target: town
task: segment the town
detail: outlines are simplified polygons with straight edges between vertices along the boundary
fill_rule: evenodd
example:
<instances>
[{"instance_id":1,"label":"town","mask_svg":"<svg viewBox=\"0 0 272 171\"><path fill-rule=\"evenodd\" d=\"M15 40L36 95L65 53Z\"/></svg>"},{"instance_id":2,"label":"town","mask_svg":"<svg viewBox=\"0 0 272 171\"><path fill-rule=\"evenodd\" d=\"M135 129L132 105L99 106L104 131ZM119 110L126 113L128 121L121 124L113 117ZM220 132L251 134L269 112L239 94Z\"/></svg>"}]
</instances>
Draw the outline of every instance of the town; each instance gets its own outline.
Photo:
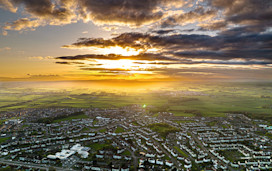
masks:
<instances>
[{"instance_id":1,"label":"town","mask_svg":"<svg viewBox=\"0 0 272 171\"><path fill-rule=\"evenodd\" d=\"M228 114L224 117L205 117L197 116L193 117L175 116L169 112L159 112L155 115L147 110L148 106L144 105L131 105L125 107L104 109L96 108L55 108L25 109L1 113L0 162L0 169L27 170L108 170L116 171L143 170L267 170L272 169L272 140L267 134L272 132L272 128L266 120L251 119L243 114Z\"/></svg>"}]
</instances>

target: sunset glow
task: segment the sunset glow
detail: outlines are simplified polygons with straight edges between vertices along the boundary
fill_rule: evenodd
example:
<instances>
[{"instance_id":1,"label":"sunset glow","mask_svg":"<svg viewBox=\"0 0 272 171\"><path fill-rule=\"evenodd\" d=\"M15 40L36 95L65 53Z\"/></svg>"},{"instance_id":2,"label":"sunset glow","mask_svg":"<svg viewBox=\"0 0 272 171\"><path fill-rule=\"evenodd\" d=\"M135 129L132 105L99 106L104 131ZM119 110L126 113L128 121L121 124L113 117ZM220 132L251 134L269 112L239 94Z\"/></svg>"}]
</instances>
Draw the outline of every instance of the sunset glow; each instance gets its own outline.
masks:
<instances>
[{"instance_id":1,"label":"sunset glow","mask_svg":"<svg viewBox=\"0 0 272 171\"><path fill-rule=\"evenodd\" d=\"M0 126L1 130L0 145L0 170L83 170L116 170L127 171L142 170L161 171L239 170L272 170L272 18L272 0L0 0Z\"/></svg>"},{"instance_id":2,"label":"sunset glow","mask_svg":"<svg viewBox=\"0 0 272 171\"><path fill-rule=\"evenodd\" d=\"M143 51L141 50L136 50L132 48L129 47L123 48L119 46L114 46L116 47L112 47L106 48L102 50L103 54L116 54L124 56L130 56L137 55L141 52Z\"/></svg>"},{"instance_id":3,"label":"sunset glow","mask_svg":"<svg viewBox=\"0 0 272 171\"><path fill-rule=\"evenodd\" d=\"M272 80L271 39L271 22L265 17L271 13L270 2L265 0L260 3L253 1L242 0L237 3L233 1L223 2L223 0L194 0L190 1L180 0L171 0L167 1L157 0L153 1L121 0L116 3L112 1L89 0L69 1L44 0L38 1L45 5L40 7L38 2L6 0L0 2L1 21L0 62L0 80L95 80L108 79L113 80L117 79L140 80L183 80L223 79Z\"/></svg>"}]
</instances>

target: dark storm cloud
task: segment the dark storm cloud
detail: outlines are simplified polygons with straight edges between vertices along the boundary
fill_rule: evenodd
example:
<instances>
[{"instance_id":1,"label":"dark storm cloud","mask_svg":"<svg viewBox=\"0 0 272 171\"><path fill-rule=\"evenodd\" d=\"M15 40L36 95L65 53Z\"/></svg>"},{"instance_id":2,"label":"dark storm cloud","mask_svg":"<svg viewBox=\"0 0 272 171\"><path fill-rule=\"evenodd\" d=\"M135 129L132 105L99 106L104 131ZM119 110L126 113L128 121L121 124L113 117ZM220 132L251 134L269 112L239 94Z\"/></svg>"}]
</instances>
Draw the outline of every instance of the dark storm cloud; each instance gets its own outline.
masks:
<instances>
[{"instance_id":1,"label":"dark storm cloud","mask_svg":"<svg viewBox=\"0 0 272 171\"><path fill-rule=\"evenodd\" d=\"M264 31L272 26L271 15L272 17L272 0L266 0L207 0L193 5L195 1L193 0L188 1L184 0L77 0L0 0L0 8L4 8L15 13L19 11L18 8L22 7L22 14L30 14L30 16L8 23L4 26L4 30L12 30L35 29L36 27L48 25L59 25L68 24L82 20L86 21L92 21L97 24L107 24L136 26L140 26L146 24L152 24L159 22L162 27L166 27L181 26L193 23L197 23L201 28L203 30L222 30L235 27L241 27L250 26L251 28L246 31L257 32Z\"/></svg>"},{"instance_id":2,"label":"dark storm cloud","mask_svg":"<svg viewBox=\"0 0 272 171\"><path fill-rule=\"evenodd\" d=\"M68 65L75 64L86 64L82 62L56 62L56 64L64 64Z\"/></svg>"},{"instance_id":3,"label":"dark storm cloud","mask_svg":"<svg viewBox=\"0 0 272 171\"><path fill-rule=\"evenodd\" d=\"M198 31L204 31L213 30L211 31L219 30L223 30L227 28L228 24L226 21L218 21L214 22L205 24L200 24L200 29L199 27Z\"/></svg>"},{"instance_id":4,"label":"dark storm cloud","mask_svg":"<svg viewBox=\"0 0 272 171\"><path fill-rule=\"evenodd\" d=\"M270 0L238 0L240 1L234 0L227 0L229 1L221 0L209 0L209 5L210 5L219 9L219 10L223 10L225 16L226 16L227 20L232 21L239 24L239 23L243 23L247 21L251 24L263 22L271 21L271 17L272 11L271 6L272 8L272 1Z\"/></svg>"},{"instance_id":5,"label":"dark storm cloud","mask_svg":"<svg viewBox=\"0 0 272 171\"><path fill-rule=\"evenodd\" d=\"M123 59L140 60L172 60L170 61L175 60L175 59L161 55L161 54L144 53L142 54L130 56L125 56L113 54L105 55L88 54L84 55L68 56L57 57L54 59L69 60L93 60L97 59L108 60L118 60Z\"/></svg>"},{"instance_id":6,"label":"dark storm cloud","mask_svg":"<svg viewBox=\"0 0 272 171\"><path fill-rule=\"evenodd\" d=\"M185 29L180 31L184 32L192 32L196 30L194 29Z\"/></svg>"},{"instance_id":7,"label":"dark storm cloud","mask_svg":"<svg viewBox=\"0 0 272 171\"><path fill-rule=\"evenodd\" d=\"M154 34L154 32L146 33L124 33L109 39L85 38L79 39L78 42L66 47L73 48L90 47L109 48L113 46L120 46L124 48L131 47L142 50L145 52L152 47L160 50L155 53L144 53L133 56L126 56L110 54L111 55L94 55L96 54L74 56L58 57L55 59L70 60L92 60L99 59L116 60L123 59L140 60L134 63L135 64L141 66L148 65L152 65L150 71L154 74L177 78L190 75L192 71L185 71L180 68L175 69L167 67L171 65L178 65L174 67L182 67L186 65L195 68L192 70L197 70L204 67L205 69L193 74L196 75L202 75L204 79L207 74L212 74L216 78L222 76L219 78L230 77L233 73L228 75L228 66L237 66L234 68L247 68L247 71L254 68L262 71L257 73L265 73L265 68L271 68L272 62L272 34L268 33L244 33L242 27L238 27L224 31L223 31L214 36L195 34L167 34ZM82 67L79 69L84 70L106 72L121 72L125 73L133 69L123 70L125 69L115 70L105 68L101 69L95 68ZM244 77L249 79L253 77L244 70L243 74L239 74L238 78ZM209 67L214 68L213 72L209 70ZM270 77L266 75L262 77L263 79Z\"/></svg>"},{"instance_id":8,"label":"dark storm cloud","mask_svg":"<svg viewBox=\"0 0 272 171\"><path fill-rule=\"evenodd\" d=\"M74 2L72 1L62 0L58 1L44 0L13 0L11 1L15 4L22 4L25 8L26 11L34 16L40 17L57 19L60 21L64 21L69 20L70 17L74 15L70 9L69 10L69 6Z\"/></svg>"},{"instance_id":9,"label":"dark storm cloud","mask_svg":"<svg viewBox=\"0 0 272 171\"><path fill-rule=\"evenodd\" d=\"M161 23L161 27L170 27L180 25L184 25L197 22L202 22L210 20L216 17L217 11L210 9L206 9L202 7L199 7L194 10L186 13L180 14L176 14L171 16L167 18Z\"/></svg>"},{"instance_id":10,"label":"dark storm cloud","mask_svg":"<svg viewBox=\"0 0 272 171\"><path fill-rule=\"evenodd\" d=\"M82 20L87 22L92 21L97 24L111 24L135 26L139 26L146 24L153 23L161 19L166 17L169 9L174 6L182 7L186 3L182 0L77 0L79 1L73 0L0 0L0 8L3 8L15 13L18 12L17 8L23 7L22 14L29 14L30 16L25 18L33 22L40 23L35 25L23 25L26 23L21 21L21 19L5 24L4 30L34 29L37 27L47 25L59 25L68 24ZM17 28L13 24L16 23Z\"/></svg>"},{"instance_id":11,"label":"dark storm cloud","mask_svg":"<svg viewBox=\"0 0 272 171\"><path fill-rule=\"evenodd\" d=\"M247 59L247 60L252 59L271 60L272 52L272 34L244 34L240 32L229 33L232 31L230 30L215 36L192 34L188 35L186 34L182 34L158 36L149 34L137 33L124 33L111 39L98 39L88 38L80 39L76 44L65 46L70 48L83 47L98 47L105 48L113 46L129 47L146 50L150 48L157 48L163 50L158 54L144 54L137 56L132 56L133 58L141 60L178 60L178 58L173 58L165 57L165 55L175 55L172 57L195 58L223 59L226 60L238 58ZM92 56L92 55L87 58L117 59L124 58L117 55L103 56ZM71 59L75 59L86 58L86 56L79 56L75 57L71 57Z\"/></svg>"},{"instance_id":12,"label":"dark storm cloud","mask_svg":"<svg viewBox=\"0 0 272 171\"><path fill-rule=\"evenodd\" d=\"M170 29L163 29L159 30L155 30L150 32L160 35L172 33L177 31L178 30Z\"/></svg>"},{"instance_id":13,"label":"dark storm cloud","mask_svg":"<svg viewBox=\"0 0 272 171\"><path fill-rule=\"evenodd\" d=\"M246 31L253 32L257 32L264 31L268 28L272 26L271 15L272 17L272 1L270 0L238 0L240 1L234 0L209 0L208 2L208 6L218 10L220 12L222 12L222 16L221 21L215 23L209 24L202 26L204 28L213 30L218 29L227 28L227 26L231 26L231 24L235 24L242 27L248 26L251 28L255 27L253 28L255 29L249 29Z\"/></svg>"},{"instance_id":14,"label":"dark storm cloud","mask_svg":"<svg viewBox=\"0 0 272 171\"><path fill-rule=\"evenodd\" d=\"M68 62L56 62L56 64L63 64L70 65L72 63Z\"/></svg>"},{"instance_id":15,"label":"dark storm cloud","mask_svg":"<svg viewBox=\"0 0 272 171\"><path fill-rule=\"evenodd\" d=\"M89 64L89 66L102 66L104 64Z\"/></svg>"},{"instance_id":16,"label":"dark storm cloud","mask_svg":"<svg viewBox=\"0 0 272 171\"><path fill-rule=\"evenodd\" d=\"M25 10L30 13L34 14L38 16L45 16L50 15L54 13L54 8L52 2L49 0L38 0L40 1L34 0L12 0L10 1L14 4L23 4L25 6Z\"/></svg>"},{"instance_id":17,"label":"dark storm cloud","mask_svg":"<svg viewBox=\"0 0 272 171\"><path fill-rule=\"evenodd\" d=\"M182 34L166 36L159 36L141 33L137 33L133 32L134 33L124 33L117 36L111 39L93 38L82 38L80 39L75 43L71 45L65 45L62 47L69 48L94 47L97 47L104 48L113 46L130 47L137 49L147 49L153 47L162 47L167 49L171 49L176 47L179 48L182 46L182 49L186 48L190 48L198 46L205 47L210 47L212 43L213 44L217 44L218 43L213 43L213 41L211 41L212 37L207 35L184 35Z\"/></svg>"},{"instance_id":18,"label":"dark storm cloud","mask_svg":"<svg viewBox=\"0 0 272 171\"><path fill-rule=\"evenodd\" d=\"M187 58L209 59L227 60L239 58L248 60L252 59L267 60L272 60L271 56L272 52L272 50L265 50L254 49L250 50L236 50L216 51L187 51L172 53L176 56Z\"/></svg>"},{"instance_id":19,"label":"dark storm cloud","mask_svg":"<svg viewBox=\"0 0 272 171\"><path fill-rule=\"evenodd\" d=\"M265 65L272 64L272 61L250 61L252 60L246 61L233 61L229 60L225 61L221 60L221 61L204 60L204 59L201 61L197 61L186 59L188 60L180 60L180 62L151 62L147 64L156 65L175 65L184 64L188 65L193 64L211 64L234 65ZM141 62L133 62L136 64L145 64L147 63Z\"/></svg>"},{"instance_id":20,"label":"dark storm cloud","mask_svg":"<svg viewBox=\"0 0 272 171\"><path fill-rule=\"evenodd\" d=\"M153 22L157 20L162 18L164 14L162 10L155 10L160 6L169 3L169 4L174 2L174 0L169 0L168 2L164 0L106 0L108 1L102 0L79 0L79 3L85 16L89 15L95 21L105 23L120 23L136 25L141 25L145 23Z\"/></svg>"},{"instance_id":21,"label":"dark storm cloud","mask_svg":"<svg viewBox=\"0 0 272 171\"><path fill-rule=\"evenodd\" d=\"M135 32L131 33L124 33L117 36L111 39L95 38L81 38L75 43L71 45L65 45L62 47L67 48L72 48L91 47L96 47L103 48L112 46L131 47L137 49L141 49L150 48L151 43L150 45L149 39L158 39L161 37L151 36L148 34L146 34Z\"/></svg>"},{"instance_id":22,"label":"dark storm cloud","mask_svg":"<svg viewBox=\"0 0 272 171\"><path fill-rule=\"evenodd\" d=\"M271 69L263 69L257 70L243 69L223 68L225 69L211 68L183 68L185 69L179 68L161 68L163 69L158 69L155 73L160 74L174 78L180 78L184 76L188 78L193 79L194 78L198 80L203 79L207 80L208 79L224 79L222 80L230 79L234 80L236 79L241 81L242 80L271 80L272 78L272 73Z\"/></svg>"},{"instance_id":23,"label":"dark storm cloud","mask_svg":"<svg viewBox=\"0 0 272 171\"><path fill-rule=\"evenodd\" d=\"M76 19L76 15L72 10L72 5L74 1L70 0L61 0L57 1L45 0L5 0L5 2L12 4L13 8L22 6L24 10L23 12L31 15L31 17L18 19L18 20L8 23L2 28L5 30L21 30L30 29L34 30L37 27L45 25L59 25L68 24L72 22Z\"/></svg>"}]
</instances>

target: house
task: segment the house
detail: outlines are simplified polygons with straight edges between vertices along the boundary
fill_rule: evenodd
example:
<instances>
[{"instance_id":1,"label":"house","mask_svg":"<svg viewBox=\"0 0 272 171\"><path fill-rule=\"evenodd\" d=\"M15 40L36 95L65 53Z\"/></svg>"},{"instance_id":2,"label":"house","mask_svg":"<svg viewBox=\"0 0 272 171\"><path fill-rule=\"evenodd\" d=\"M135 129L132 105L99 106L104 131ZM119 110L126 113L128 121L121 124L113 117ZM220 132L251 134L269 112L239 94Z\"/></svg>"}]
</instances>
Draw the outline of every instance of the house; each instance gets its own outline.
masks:
<instances>
[{"instance_id":1,"label":"house","mask_svg":"<svg viewBox=\"0 0 272 171\"><path fill-rule=\"evenodd\" d=\"M165 163L166 166L172 167L174 164L170 161L167 160Z\"/></svg>"}]
</instances>

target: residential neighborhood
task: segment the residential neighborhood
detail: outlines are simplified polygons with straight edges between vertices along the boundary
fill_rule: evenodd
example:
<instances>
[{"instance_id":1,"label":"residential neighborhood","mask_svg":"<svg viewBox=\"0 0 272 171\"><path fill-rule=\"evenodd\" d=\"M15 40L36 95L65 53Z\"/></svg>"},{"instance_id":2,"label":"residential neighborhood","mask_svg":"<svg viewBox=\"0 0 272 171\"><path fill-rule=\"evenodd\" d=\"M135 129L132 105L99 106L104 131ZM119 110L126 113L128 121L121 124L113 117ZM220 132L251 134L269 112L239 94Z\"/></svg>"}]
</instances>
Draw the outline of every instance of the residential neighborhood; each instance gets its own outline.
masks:
<instances>
[{"instance_id":1,"label":"residential neighborhood","mask_svg":"<svg viewBox=\"0 0 272 171\"><path fill-rule=\"evenodd\" d=\"M4 121L1 125L0 168L5 168L9 167L18 170L47 170L51 169L58 170L119 170L123 171L136 170L267 170L272 169L272 140L265 136L265 132L271 132L271 126L262 120L253 120L242 114L229 114L225 117L187 117L175 116L168 112L160 112L155 116L140 105L132 105L127 107L107 109L91 108L59 108L27 109L2 113L0 119Z\"/></svg>"}]
</instances>

